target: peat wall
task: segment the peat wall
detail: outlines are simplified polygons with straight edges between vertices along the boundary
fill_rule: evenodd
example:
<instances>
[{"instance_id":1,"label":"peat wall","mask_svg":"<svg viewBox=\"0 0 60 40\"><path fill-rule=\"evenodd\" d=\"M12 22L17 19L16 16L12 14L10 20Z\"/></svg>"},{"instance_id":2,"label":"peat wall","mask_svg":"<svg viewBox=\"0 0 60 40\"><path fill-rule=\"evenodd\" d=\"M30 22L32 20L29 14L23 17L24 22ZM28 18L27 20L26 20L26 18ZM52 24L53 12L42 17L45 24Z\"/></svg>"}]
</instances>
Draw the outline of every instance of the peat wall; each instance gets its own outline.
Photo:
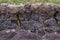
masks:
<instances>
[{"instance_id":1,"label":"peat wall","mask_svg":"<svg viewBox=\"0 0 60 40\"><path fill-rule=\"evenodd\" d=\"M57 32L60 33L60 6L56 4L51 4L47 3L43 4L43 3L29 4L23 5L24 4L18 5L14 5L3 3L1 4L0 5L0 32L1 30L10 29L17 29L17 28L25 30L38 34L42 36L47 33Z\"/></svg>"}]
</instances>

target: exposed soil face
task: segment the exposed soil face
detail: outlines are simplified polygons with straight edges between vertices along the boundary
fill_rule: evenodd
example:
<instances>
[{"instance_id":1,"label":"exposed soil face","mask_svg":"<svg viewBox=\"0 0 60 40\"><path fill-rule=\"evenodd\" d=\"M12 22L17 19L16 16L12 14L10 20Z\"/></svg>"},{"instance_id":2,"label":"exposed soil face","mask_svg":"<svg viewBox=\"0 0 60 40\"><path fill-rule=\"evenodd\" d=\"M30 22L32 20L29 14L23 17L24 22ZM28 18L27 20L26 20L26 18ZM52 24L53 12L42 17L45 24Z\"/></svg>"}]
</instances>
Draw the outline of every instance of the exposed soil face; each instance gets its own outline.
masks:
<instances>
[{"instance_id":1,"label":"exposed soil face","mask_svg":"<svg viewBox=\"0 0 60 40\"><path fill-rule=\"evenodd\" d=\"M38 37L36 34L27 32L23 30L19 30L11 29L5 29L7 30L0 31L0 40L37 40L37 36Z\"/></svg>"},{"instance_id":2,"label":"exposed soil face","mask_svg":"<svg viewBox=\"0 0 60 40\"><path fill-rule=\"evenodd\" d=\"M1 34L0 32L1 37L0 35L0 40L60 40L60 35L59 37L60 33L60 6L56 4L48 4L50 3L46 4L48 3L44 4L43 3L39 4L41 3L37 4L38 3L34 4L30 4L22 5L24 4L18 5L4 4L5 3L1 4L0 5L0 30ZM15 29L13 31L14 31L16 32L12 32L11 34L11 32L7 31L8 32L9 32L7 35L6 31L8 29L9 30ZM20 29L21 30L17 30L17 32L16 29ZM26 30L25 31L21 31L22 28L22 30ZM7 38L4 38L5 37Z\"/></svg>"}]
</instances>

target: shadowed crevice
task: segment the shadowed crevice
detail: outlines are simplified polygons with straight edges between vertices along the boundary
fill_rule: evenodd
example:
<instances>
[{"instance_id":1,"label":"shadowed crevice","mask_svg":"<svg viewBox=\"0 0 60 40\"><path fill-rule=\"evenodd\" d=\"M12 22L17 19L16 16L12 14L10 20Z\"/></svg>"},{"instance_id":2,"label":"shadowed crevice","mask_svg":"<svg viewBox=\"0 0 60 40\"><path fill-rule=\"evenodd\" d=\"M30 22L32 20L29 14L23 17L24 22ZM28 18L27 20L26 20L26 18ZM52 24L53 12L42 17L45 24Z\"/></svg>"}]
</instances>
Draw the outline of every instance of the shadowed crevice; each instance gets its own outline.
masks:
<instances>
[{"instance_id":1,"label":"shadowed crevice","mask_svg":"<svg viewBox=\"0 0 60 40\"><path fill-rule=\"evenodd\" d=\"M18 27L20 30L21 26L21 22L19 18L19 14L15 15L17 16Z\"/></svg>"},{"instance_id":2,"label":"shadowed crevice","mask_svg":"<svg viewBox=\"0 0 60 40\"><path fill-rule=\"evenodd\" d=\"M54 17L56 21L56 23L58 23L58 19L57 21L56 16L59 12L57 10L54 14Z\"/></svg>"}]
</instances>

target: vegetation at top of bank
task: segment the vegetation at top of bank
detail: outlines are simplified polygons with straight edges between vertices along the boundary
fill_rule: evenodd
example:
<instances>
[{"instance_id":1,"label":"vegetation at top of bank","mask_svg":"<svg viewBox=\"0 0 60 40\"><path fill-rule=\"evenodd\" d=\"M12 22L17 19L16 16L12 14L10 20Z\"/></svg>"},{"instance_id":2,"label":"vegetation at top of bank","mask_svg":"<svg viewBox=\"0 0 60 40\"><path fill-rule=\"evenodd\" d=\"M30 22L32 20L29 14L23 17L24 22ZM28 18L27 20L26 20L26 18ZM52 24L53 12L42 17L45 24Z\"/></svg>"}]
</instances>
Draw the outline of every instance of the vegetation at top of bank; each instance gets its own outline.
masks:
<instances>
[{"instance_id":1,"label":"vegetation at top of bank","mask_svg":"<svg viewBox=\"0 0 60 40\"><path fill-rule=\"evenodd\" d=\"M41 3L39 2L46 3L53 3L60 4L60 0L0 0L0 3L6 3L17 4L24 3L22 4L29 3L34 3L38 2Z\"/></svg>"}]
</instances>

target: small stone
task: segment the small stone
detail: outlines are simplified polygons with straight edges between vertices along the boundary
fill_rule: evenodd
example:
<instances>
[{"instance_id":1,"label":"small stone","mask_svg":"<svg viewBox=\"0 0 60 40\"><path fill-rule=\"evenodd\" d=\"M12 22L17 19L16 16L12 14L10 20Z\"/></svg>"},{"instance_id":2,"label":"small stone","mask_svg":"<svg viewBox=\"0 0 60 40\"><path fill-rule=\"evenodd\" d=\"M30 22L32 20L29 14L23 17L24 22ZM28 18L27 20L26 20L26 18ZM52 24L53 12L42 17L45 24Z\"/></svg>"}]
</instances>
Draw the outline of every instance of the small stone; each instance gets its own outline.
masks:
<instances>
[{"instance_id":1,"label":"small stone","mask_svg":"<svg viewBox=\"0 0 60 40\"><path fill-rule=\"evenodd\" d=\"M29 22L32 28L33 27L38 28L42 28L42 24L39 22L34 20L30 20Z\"/></svg>"},{"instance_id":2,"label":"small stone","mask_svg":"<svg viewBox=\"0 0 60 40\"><path fill-rule=\"evenodd\" d=\"M32 33L36 33L36 28L34 27L32 27L31 30Z\"/></svg>"},{"instance_id":3,"label":"small stone","mask_svg":"<svg viewBox=\"0 0 60 40\"><path fill-rule=\"evenodd\" d=\"M8 5L7 8L7 12L9 13L13 13L11 14L16 13L18 12L18 7L15 5Z\"/></svg>"},{"instance_id":4,"label":"small stone","mask_svg":"<svg viewBox=\"0 0 60 40\"><path fill-rule=\"evenodd\" d=\"M21 14L19 15L19 19L22 21L26 21L27 19L27 21L31 19L30 14L31 13L24 13L26 14Z\"/></svg>"},{"instance_id":5,"label":"small stone","mask_svg":"<svg viewBox=\"0 0 60 40\"><path fill-rule=\"evenodd\" d=\"M28 21L21 21L21 25L23 29L28 30L30 26L30 25Z\"/></svg>"},{"instance_id":6,"label":"small stone","mask_svg":"<svg viewBox=\"0 0 60 40\"><path fill-rule=\"evenodd\" d=\"M58 27L56 31L56 32L60 33L60 27Z\"/></svg>"},{"instance_id":7,"label":"small stone","mask_svg":"<svg viewBox=\"0 0 60 40\"><path fill-rule=\"evenodd\" d=\"M33 20L38 21L39 19L39 15L38 14L32 13L31 18Z\"/></svg>"},{"instance_id":8,"label":"small stone","mask_svg":"<svg viewBox=\"0 0 60 40\"><path fill-rule=\"evenodd\" d=\"M40 5L35 4L31 4L31 5L30 9L33 10L37 9L39 6Z\"/></svg>"},{"instance_id":9,"label":"small stone","mask_svg":"<svg viewBox=\"0 0 60 40\"><path fill-rule=\"evenodd\" d=\"M46 34L44 37L44 39L53 40L60 40L60 34L58 33L53 32L55 33Z\"/></svg>"},{"instance_id":10,"label":"small stone","mask_svg":"<svg viewBox=\"0 0 60 40\"><path fill-rule=\"evenodd\" d=\"M52 28L47 27L49 28L45 29L46 32L51 33L55 31L55 30L52 26Z\"/></svg>"},{"instance_id":11,"label":"small stone","mask_svg":"<svg viewBox=\"0 0 60 40\"><path fill-rule=\"evenodd\" d=\"M43 21L45 21L46 17L41 15L39 15L39 20L42 24Z\"/></svg>"},{"instance_id":12,"label":"small stone","mask_svg":"<svg viewBox=\"0 0 60 40\"><path fill-rule=\"evenodd\" d=\"M16 32L16 30L15 29L11 29L12 32Z\"/></svg>"},{"instance_id":13,"label":"small stone","mask_svg":"<svg viewBox=\"0 0 60 40\"><path fill-rule=\"evenodd\" d=\"M10 33L10 30L7 30L6 33Z\"/></svg>"},{"instance_id":14,"label":"small stone","mask_svg":"<svg viewBox=\"0 0 60 40\"><path fill-rule=\"evenodd\" d=\"M37 21L33 20L29 20L30 26L30 28L31 32L36 33L37 31L35 30L43 29L43 25Z\"/></svg>"},{"instance_id":15,"label":"small stone","mask_svg":"<svg viewBox=\"0 0 60 40\"><path fill-rule=\"evenodd\" d=\"M44 37L45 33L44 29L38 29L38 35L42 37L43 35Z\"/></svg>"},{"instance_id":16,"label":"small stone","mask_svg":"<svg viewBox=\"0 0 60 40\"><path fill-rule=\"evenodd\" d=\"M7 4L6 3L2 3L1 5L0 3L0 15L2 13L6 13L7 8Z\"/></svg>"},{"instance_id":17,"label":"small stone","mask_svg":"<svg viewBox=\"0 0 60 40\"><path fill-rule=\"evenodd\" d=\"M44 22L45 24L51 26L55 26L56 22L56 20L52 18L47 20Z\"/></svg>"}]
</instances>

